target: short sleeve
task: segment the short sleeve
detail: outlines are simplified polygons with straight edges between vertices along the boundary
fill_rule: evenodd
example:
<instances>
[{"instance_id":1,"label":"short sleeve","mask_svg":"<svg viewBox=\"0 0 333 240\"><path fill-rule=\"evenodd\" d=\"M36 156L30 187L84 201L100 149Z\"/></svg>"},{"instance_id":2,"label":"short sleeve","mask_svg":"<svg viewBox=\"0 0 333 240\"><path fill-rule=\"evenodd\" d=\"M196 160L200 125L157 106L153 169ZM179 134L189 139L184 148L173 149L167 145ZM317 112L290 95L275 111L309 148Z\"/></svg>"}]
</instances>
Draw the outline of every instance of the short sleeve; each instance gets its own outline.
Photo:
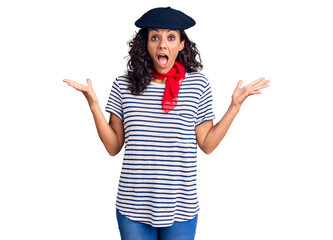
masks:
<instances>
[{"instance_id":1,"label":"short sleeve","mask_svg":"<svg viewBox=\"0 0 333 240\"><path fill-rule=\"evenodd\" d=\"M117 79L115 79L112 85L111 91L109 96L107 104L105 108L105 111L111 113L111 112L115 114L122 120L123 120L123 112L122 97L119 85Z\"/></svg>"},{"instance_id":2,"label":"short sleeve","mask_svg":"<svg viewBox=\"0 0 333 240\"><path fill-rule=\"evenodd\" d=\"M207 80L207 83L200 98L198 107L196 121L195 125L196 127L202 123L206 121L215 119L216 117L213 111L213 102L212 93L210 85L210 84Z\"/></svg>"}]
</instances>

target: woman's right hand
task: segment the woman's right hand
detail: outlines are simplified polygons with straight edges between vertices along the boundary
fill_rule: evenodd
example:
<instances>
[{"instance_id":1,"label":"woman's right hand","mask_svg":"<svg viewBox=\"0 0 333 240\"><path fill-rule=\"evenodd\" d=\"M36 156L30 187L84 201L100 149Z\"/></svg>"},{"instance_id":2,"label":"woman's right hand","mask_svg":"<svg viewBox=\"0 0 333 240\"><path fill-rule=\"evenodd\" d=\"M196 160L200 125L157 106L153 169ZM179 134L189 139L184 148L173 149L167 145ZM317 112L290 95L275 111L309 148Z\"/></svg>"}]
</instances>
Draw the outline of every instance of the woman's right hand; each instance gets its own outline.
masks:
<instances>
[{"instance_id":1,"label":"woman's right hand","mask_svg":"<svg viewBox=\"0 0 333 240\"><path fill-rule=\"evenodd\" d=\"M68 79L64 79L63 82L65 82L70 86L71 86L77 90L82 92L86 98L90 107L93 105L97 104L98 106L98 100L96 95L93 89L91 80L88 78L87 80L88 86L83 85L72 80Z\"/></svg>"}]
</instances>

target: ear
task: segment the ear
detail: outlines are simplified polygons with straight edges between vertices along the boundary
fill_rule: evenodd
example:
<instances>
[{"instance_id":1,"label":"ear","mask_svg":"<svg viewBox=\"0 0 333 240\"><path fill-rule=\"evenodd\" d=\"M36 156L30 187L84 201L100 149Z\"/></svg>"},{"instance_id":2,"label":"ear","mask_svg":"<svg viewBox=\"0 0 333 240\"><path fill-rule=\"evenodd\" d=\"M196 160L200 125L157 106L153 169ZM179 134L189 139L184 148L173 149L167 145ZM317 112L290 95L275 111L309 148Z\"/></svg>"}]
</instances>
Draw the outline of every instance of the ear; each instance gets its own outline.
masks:
<instances>
[{"instance_id":1,"label":"ear","mask_svg":"<svg viewBox=\"0 0 333 240\"><path fill-rule=\"evenodd\" d=\"M185 45L185 40L183 40L180 44L179 48L179 52L183 50Z\"/></svg>"}]
</instances>

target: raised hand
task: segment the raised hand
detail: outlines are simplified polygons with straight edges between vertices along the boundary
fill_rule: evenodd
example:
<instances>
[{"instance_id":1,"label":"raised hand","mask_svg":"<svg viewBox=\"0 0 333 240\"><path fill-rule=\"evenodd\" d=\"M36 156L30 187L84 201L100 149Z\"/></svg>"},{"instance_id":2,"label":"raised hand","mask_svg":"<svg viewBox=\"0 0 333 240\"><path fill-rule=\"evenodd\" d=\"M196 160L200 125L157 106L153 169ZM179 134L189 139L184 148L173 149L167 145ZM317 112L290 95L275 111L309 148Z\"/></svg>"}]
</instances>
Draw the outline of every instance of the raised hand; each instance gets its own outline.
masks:
<instances>
[{"instance_id":1,"label":"raised hand","mask_svg":"<svg viewBox=\"0 0 333 240\"><path fill-rule=\"evenodd\" d=\"M269 84L267 84L271 81L265 79L264 77L261 77L245 86L241 88L241 86L243 83L243 81L242 80L238 81L237 86L232 96L232 105L238 108L242 107L241 106L241 105L248 96L256 94L261 94L262 92L258 90L260 90L264 88L269 87Z\"/></svg>"},{"instance_id":2,"label":"raised hand","mask_svg":"<svg viewBox=\"0 0 333 240\"><path fill-rule=\"evenodd\" d=\"M88 82L88 86L81 84L69 79L64 79L63 82L65 82L70 86L71 86L77 90L82 92L86 98L88 102L89 106L91 106L95 104L98 104L98 100L96 95L93 89L91 80L89 78L85 80Z\"/></svg>"}]
</instances>

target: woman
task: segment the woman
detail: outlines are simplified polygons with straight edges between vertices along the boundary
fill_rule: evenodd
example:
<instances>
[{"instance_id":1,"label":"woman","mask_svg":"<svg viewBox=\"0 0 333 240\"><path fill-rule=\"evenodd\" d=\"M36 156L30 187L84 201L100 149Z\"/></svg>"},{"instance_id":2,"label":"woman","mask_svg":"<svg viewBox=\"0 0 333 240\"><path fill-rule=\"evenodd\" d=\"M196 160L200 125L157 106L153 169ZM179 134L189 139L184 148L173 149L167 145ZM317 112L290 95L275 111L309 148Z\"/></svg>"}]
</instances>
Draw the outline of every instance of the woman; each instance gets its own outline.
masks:
<instances>
[{"instance_id":1,"label":"woman","mask_svg":"<svg viewBox=\"0 0 333 240\"><path fill-rule=\"evenodd\" d=\"M169 7L152 9L143 15L135 24L141 28L130 43L128 69L127 74L114 80L106 108L106 111L111 113L108 125L99 106L97 98L93 90L91 80L87 79L88 87L67 79L62 80L84 94L92 111L99 135L105 147L111 156L119 154L125 142L125 150L116 203L116 211L119 228L122 239L146 239L194 239L199 209L196 187L196 165L197 145L207 154L211 153L220 143L240 109L243 102L248 96L262 93L258 90L268 87L269 80L261 78L241 88L242 81L239 81L233 94L230 106L223 118L216 125L212 124L215 117L212 108L212 96L209 82L205 76L198 72L202 67L199 53L194 43L189 40L184 31L195 25L195 21L184 13Z\"/></svg>"}]
</instances>

